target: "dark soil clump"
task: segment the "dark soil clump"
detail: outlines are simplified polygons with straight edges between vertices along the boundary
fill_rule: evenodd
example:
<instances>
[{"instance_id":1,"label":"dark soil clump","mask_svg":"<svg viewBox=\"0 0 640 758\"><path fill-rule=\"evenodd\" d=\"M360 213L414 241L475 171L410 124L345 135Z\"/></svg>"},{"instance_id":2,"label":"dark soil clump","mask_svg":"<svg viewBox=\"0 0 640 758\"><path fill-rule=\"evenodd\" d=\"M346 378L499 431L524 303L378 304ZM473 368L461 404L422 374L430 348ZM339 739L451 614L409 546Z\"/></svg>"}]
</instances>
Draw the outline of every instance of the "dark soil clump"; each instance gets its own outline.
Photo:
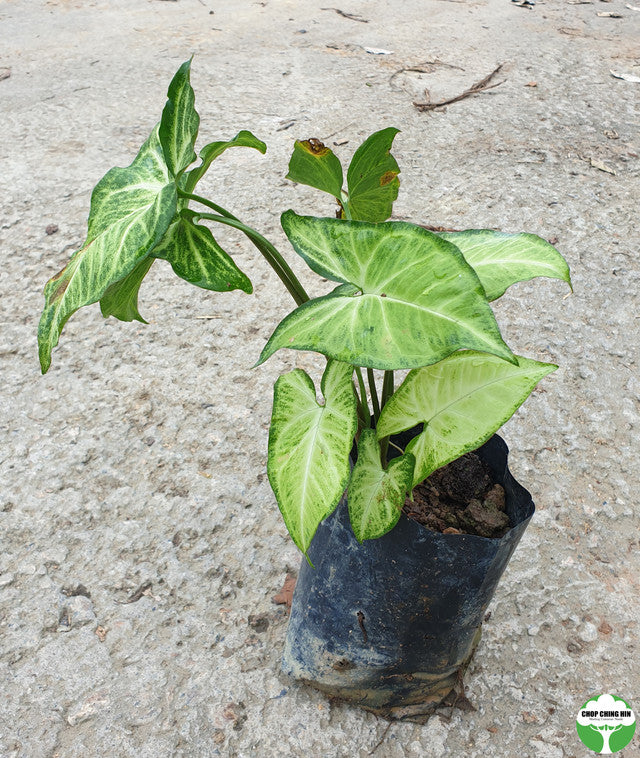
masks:
<instances>
[{"instance_id":1,"label":"dark soil clump","mask_svg":"<svg viewBox=\"0 0 640 758\"><path fill-rule=\"evenodd\" d=\"M417 521L430 530L448 534L464 533L493 538L502 537L511 526L509 518L505 511L505 493L503 487L493 481L490 470L475 453L469 453L437 470L413 490L413 502L407 498L403 510L407 517Z\"/></svg>"}]
</instances>

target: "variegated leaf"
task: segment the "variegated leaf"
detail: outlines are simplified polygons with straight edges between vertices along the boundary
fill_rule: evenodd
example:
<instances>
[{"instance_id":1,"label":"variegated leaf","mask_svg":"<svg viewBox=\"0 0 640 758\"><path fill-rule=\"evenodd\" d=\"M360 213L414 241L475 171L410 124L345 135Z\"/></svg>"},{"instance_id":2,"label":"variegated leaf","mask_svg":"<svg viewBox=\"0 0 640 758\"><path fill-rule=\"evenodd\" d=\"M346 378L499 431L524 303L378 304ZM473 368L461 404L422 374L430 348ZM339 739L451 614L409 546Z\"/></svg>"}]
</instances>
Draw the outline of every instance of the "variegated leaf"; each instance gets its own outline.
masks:
<instances>
[{"instance_id":1,"label":"variegated leaf","mask_svg":"<svg viewBox=\"0 0 640 758\"><path fill-rule=\"evenodd\" d=\"M282 225L294 248L315 272L329 279L344 283L330 294L304 303L281 322L263 350L259 363L281 348L317 351L337 360L378 369L414 368L435 363L458 349L475 349L492 353L508 360L515 360L502 339L494 316L478 278L456 247L419 227L402 222L368 223L298 216L290 210L282 215Z\"/></svg>"},{"instance_id":2,"label":"variegated leaf","mask_svg":"<svg viewBox=\"0 0 640 758\"><path fill-rule=\"evenodd\" d=\"M151 253L153 257L165 259L171 264L174 271L179 277L197 286L214 291L225 291L240 289L250 294L253 290L250 280L237 266L231 257L221 248L208 228L193 222L194 212L183 210L177 220L172 223L160 242Z\"/></svg>"},{"instance_id":3,"label":"variegated leaf","mask_svg":"<svg viewBox=\"0 0 640 758\"><path fill-rule=\"evenodd\" d=\"M423 431L409 443L405 450L416 457L413 486L417 485L434 471L484 443L513 415L543 377L555 370L557 366L517 356L517 364L508 363L494 356L473 351L457 353L434 365L411 371L382 410L377 426L378 439L424 424Z\"/></svg>"},{"instance_id":4,"label":"variegated leaf","mask_svg":"<svg viewBox=\"0 0 640 758\"><path fill-rule=\"evenodd\" d=\"M191 59L181 65L171 82L168 91L168 99L163 112L159 130L159 135L168 168L173 175L177 176L189 166L196 158L194 148L198 132L200 119L195 107L195 95L190 83L190 73Z\"/></svg>"},{"instance_id":5,"label":"variegated leaf","mask_svg":"<svg viewBox=\"0 0 640 758\"><path fill-rule=\"evenodd\" d=\"M352 366L330 360L323 375L321 387L324 398L324 405L317 403L315 388L311 379L303 370L296 369L280 377L275 384L273 411L269 436L268 463L268 476L286 525L295 543L305 554L320 522L334 510L347 485L349 478L349 455L357 426L356 400L351 379L353 371Z\"/></svg>"},{"instance_id":6,"label":"variegated leaf","mask_svg":"<svg viewBox=\"0 0 640 758\"><path fill-rule=\"evenodd\" d=\"M246 130L242 130L235 137L228 141L218 141L207 144L200 152L199 156L201 160L201 164L190 171L184 176L180 186L187 192L191 193L200 179L208 169L211 163L226 150L231 147L250 147L257 150L263 154L266 152L266 144L257 138L250 132Z\"/></svg>"},{"instance_id":7,"label":"variegated leaf","mask_svg":"<svg viewBox=\"0 0 640 758\"><path fill-rule=\"evenodd\" d=\"M138 308L138 295L141 284L154 261L150 256L140 261L134 269L123 279L110 286L99 301L103 317L113 316L122 321L129 321L136 320L144 323L148 323L140 314Z\"/></svg>"},{"instance_id":8,"label":"variegated leaf","mask_svg":"<svg viewBox=\"0 0 640 758\"><path fill-rule=\"evenodd\" d=\"M164 235L176 211L177 197L175 183L166 165L156 126L129 167L111 169L93 190L87 238L82 248L73 255L66 267L49 281L45 287L45 305L40 321L38 335L40 360L43 373L49 369L52 351L68 318L81 307L99 301L111 286L127 277Z\"/></svg>"},{"instance_id":9,"label":"variegated leaf","mask_svg":"<svg viewBox=\"0 0 640 758\"><path fill-rule=\"evenodd\" d=\"M358 457L353 469L348 489L348 505L351 524L357 540L361 543L366 539L374 539L382 536L393 528L400 517L406 494L411 491L415 459L411 453L407 453L390 461L386 470L381 466L381 450L374 430L366 429L361 432L358 444Z\"/></svg>"},{"instance_id":10,"label":"variegated leaf","mask_svg":"<svg viewBox=\"0 0 640 758\"><path fill-rule=\"evenodd\" d=\"M487 230L466 230L468 231L439 233L440 237L456 245L477 274L490 301L497 299L514 283L540 277L549 277L563 280L571 286L569 267L560 253L547 241L533 234L521 233L511 234Z\"/></svg>"}]
</instances>

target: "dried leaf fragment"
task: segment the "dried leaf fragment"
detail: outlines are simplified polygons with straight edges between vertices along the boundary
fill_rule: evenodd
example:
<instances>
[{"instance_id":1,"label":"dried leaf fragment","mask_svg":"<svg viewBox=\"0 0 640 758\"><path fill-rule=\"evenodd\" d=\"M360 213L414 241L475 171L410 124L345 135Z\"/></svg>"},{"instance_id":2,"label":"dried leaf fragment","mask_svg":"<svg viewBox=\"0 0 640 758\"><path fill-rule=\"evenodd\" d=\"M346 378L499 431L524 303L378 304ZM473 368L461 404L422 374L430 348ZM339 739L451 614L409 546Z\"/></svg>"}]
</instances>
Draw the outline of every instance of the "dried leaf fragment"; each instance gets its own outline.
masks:
<instances>
[{"instance_id":1,"label":"dried leaf fragment","mask_svg":"<svg viewBox=\"0 0 640 758\"><path fill-rule=\"evenodd\" d=\"M378 48L368 47L364 47L365 51L370 54L377 55L391 55L394 51Z\"/></svg>"},{"instance_id":2,"label":"dried leaf fragment","mask_svg":"<svg viewBox=\"0 0 640 758\"><path fill-rule=\"evenodd\" d=\"M629 73L610 70L611 75L616 78L635 83L640 83L640 76L635 75Z\"/></svg>"},{"instance_id":3,"label":"dried leaf fragment","mask_svg":"<svg viewBox=\"0 0 640 758\"><path fill-rule=\"evenodd\" d=\"M601 171L608 173L612 175L616 175L615 170L609 167L605 164L600 161L590 157L590 163L591 167L595 168Z\"/></svg>"},{"instance_id":4,"label":"dried leaf fragment","mask_svg":"<svg viewBox=\"0 0 640 758\"><path fill-rule=\"evenodd\" d=\"M273 604L286 605L289 610L291 609L293 594L297 578L295 574L287 573L282 589L272 599Z\"/></svg>"}]
</instances>

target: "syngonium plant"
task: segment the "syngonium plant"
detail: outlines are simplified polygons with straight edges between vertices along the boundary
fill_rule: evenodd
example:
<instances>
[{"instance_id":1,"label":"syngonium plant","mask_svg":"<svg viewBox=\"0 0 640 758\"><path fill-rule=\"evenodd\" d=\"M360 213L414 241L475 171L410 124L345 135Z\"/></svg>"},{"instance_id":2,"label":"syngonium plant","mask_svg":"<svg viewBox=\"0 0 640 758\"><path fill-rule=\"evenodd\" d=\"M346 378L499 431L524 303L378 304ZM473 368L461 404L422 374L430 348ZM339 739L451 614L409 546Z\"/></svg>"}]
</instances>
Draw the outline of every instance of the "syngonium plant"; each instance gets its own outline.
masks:
<instances>
[{"instance_id":1,"label":"syngonium plant","mask_svg":"<svg viewBox=\"0 0 640 758\"><path fill-rule=\"evenodd\" d=\"M301 369L293 369L276 380L268 449L268 475L287 529L305 555L319 523L333 512L346 489L353 533L360 542L384 535L396 525L407 494L435 470L481 445L515 413L537 383L558 366L514 355L503 340L490 305L514 283L541 276L570 281L568 265L551 244L534 235L480 230L434 233L411 223L388 221L399 189L399 166L389 151L398 129L386 128L371 135L356 151L347 170L345 191L342 164L332 151L316 139L295 142L287 178L330 193L338 203L336 218L301 216L288 209L280 220L292 247L316 274L338 285L329 293L311 300L281 254L268 240L221 206L195 193L196 186L216 158L229 148L243 145L264 153L267 146L248 131L205 145L194 168L199 121L187 60L172 79L162 117L130 166L111 169L93 189L86 241L61 272L48 281L38 335L41 369L45 373L65 322L79 308L99 301L103 316L145 322L138 310L139 285L156 259L168 260L178 277L209 290L252 292L252 284L202 222L228 225L243 232L276 272L298 306L276 328L255 365L259 365L281 348L316 351L327 357L319 402L313 380ZM402 450L390 437L419 425L423 428ZM394 370L409 370L403 382L394 390ZM355 466L349 461L354 442L358 445ZM384 371L379 392L374 371Z\"/></svg>"}]
</instances>

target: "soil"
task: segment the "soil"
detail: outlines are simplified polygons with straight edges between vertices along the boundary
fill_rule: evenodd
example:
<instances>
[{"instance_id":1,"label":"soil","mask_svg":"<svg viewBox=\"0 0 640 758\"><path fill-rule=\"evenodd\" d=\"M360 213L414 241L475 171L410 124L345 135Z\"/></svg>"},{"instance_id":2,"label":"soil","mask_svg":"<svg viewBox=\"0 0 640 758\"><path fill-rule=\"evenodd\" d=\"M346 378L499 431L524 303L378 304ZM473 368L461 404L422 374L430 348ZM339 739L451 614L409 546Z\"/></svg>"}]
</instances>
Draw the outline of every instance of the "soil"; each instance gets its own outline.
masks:
<instances>
[{"instance_id":1,"label":"soil","mask_svg":"<svg viewBox=\"0 0 640 758\"><path fill-rule=\"evenodd\" d=\"M469 453L438 470L413 490L413 501L407 498L403 510L408 518L414 519L429 529L446 534L472 534L484 537L498 538L504 535L511 526L509 518L505 511L505 491L501 485L493 481L489 467L474 453Z\"/></svg>"}]
</instances>

